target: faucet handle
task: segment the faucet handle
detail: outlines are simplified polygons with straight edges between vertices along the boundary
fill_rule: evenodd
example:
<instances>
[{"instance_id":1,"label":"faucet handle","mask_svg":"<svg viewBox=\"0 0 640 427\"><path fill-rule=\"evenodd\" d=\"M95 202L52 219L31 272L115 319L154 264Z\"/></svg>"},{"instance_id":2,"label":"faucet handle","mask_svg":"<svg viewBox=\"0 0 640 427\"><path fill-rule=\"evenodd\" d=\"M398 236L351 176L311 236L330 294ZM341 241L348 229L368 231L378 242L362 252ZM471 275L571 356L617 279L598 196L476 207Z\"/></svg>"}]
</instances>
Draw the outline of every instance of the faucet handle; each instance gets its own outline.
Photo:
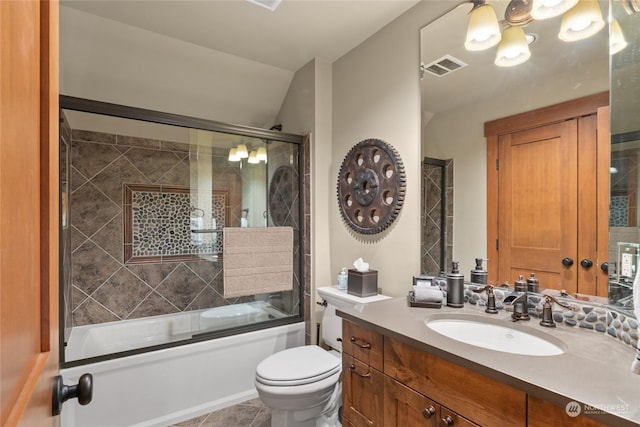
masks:
<instances>
[{"instance_id":1,"label":"faucet handle","mask_svg":"<svg viewBox=\"0 0 640 427\"><path fill-rule=\"evenodd\" d=\"M489 284L477 289L471 289L476 293L480 293L486 291L487 295L487 304L485 312L490 314L494 314L498 313L496 306L495 295L493 290L494 286Z\"/></svg>"},{"instance_id":2,"label":"faucet handle","mask_svg":"<svg viewBox=\"0 0 640 427\"><path fill-rule=\"evenodd\" d=\"M553 303L555 303L565 308L569 309L573 311L577 311L577 308L568 304L561 302L554 297L548 294L543 294L544 301L543 306L543 311L542 318L539 325L546 327L557 327L553 319L552 307Z\"/></svg>"}]
</instances>

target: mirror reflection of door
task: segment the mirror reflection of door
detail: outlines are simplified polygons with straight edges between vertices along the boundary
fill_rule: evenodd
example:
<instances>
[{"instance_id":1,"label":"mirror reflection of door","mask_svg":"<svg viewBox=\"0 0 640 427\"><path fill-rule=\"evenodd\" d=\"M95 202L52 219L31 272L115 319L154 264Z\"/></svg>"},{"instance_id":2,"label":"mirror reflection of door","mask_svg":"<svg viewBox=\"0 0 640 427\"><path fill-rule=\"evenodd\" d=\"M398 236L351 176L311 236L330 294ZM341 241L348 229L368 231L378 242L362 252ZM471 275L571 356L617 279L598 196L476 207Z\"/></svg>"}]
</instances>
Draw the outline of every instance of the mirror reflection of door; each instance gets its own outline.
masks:
<instances>
[{"instance_id":1,"label":"mirror reflection of door","mask_svg":"<svg viewBox=\"0 0 640 427\"><path fill-rule=\"evenodd\" d=\"M495 261L489 277L498 283L513 282L520 275L527 277L533 272L545 288L564 290L572 294L579 293L598 294L599 265L607 260L598 258L598 244L606 246L606 242L598 242L598 227L608 227L608 219L598 215L598 180L608 180L607 162L598 162L598 156L609 156L608 150L598 150L598 108L608 103L608 93L599 94L486 123L485 128L488 144L488 165L495 165L488 181L488 222L493 223L488 236L488 250Z\"/></svg>"}]
</instances>

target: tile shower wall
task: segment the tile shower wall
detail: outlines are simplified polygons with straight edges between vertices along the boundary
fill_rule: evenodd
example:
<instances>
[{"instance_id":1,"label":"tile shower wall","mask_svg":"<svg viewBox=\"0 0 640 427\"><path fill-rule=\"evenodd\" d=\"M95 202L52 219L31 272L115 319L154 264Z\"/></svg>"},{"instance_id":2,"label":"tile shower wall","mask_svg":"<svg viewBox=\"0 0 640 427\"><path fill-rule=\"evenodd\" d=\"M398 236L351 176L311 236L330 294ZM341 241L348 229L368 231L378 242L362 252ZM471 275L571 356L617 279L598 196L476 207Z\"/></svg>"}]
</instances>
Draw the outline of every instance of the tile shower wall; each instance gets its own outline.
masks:
<instances>
[{"instance_id":1,"label":"tile shower wall","mask_svg":"<svg viewBox=\"0 0 640 427\"><path fill-rule=\"evenodd\" d=\"M189 187L189 145L170 142L109 134L74 130L72 134L71 155L71 211L72 317L74 326L150 316L218 306L233 303L254 300L251 296L227 300L222 297L222 261L201 259L178 262L163 262L128 265L123 262L123 183L185 187ZM214 155L214 166L223 181L234 181L240 170L227 163L226 152ZM240 205L230 209L232 225L238 226ZM292 209L292 218L298 222L298 209ZM301 279L299 270L295 276L297 285ZM276 153L270 154L270 162L277 159ZM299 286L296 286L295 297L299 296ZM294 312L297 306L287 308Z\"/></svg>"},{"instance_id":2,"label":"tile shower wall","mask_svg":"<svg viewBox=\"0 0 640 427\"><path fill-rule=\"evenodd\" d=\"M446 239L444 267L451 265L453 248L452 232L453 228L453 161L448 159L445 163L446 185L446 200L445 217L443 221L441 207L443 202L441 192L443 184L441 178L441 166L422 163L422 200L421 219L422 225L421 248L421 270L423 274L440 275L441 249L441 231L444 226Z\"/></svg>"}]
</instances>

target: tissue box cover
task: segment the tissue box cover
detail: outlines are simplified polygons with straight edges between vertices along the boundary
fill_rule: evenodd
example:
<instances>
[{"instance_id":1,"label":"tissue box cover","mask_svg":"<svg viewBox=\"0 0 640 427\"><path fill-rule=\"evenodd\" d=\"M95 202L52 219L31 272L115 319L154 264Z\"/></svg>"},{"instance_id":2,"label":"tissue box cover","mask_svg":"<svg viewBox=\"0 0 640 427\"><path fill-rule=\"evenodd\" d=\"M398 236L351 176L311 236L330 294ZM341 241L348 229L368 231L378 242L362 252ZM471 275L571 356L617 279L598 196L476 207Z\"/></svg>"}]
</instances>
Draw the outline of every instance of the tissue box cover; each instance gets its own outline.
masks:
<instances>
[{"instance_id":1,"label":"tissue box cover","mask_svg":"<svg viewBox=\"0 0 640 427\"><path fill-rule=\"evenodd\" d=\"M363 297L377 295L377 282L378 272L375 270L369 270L365 272L360 272L354 269L348 269L348 282L347 293L353 295Z\"/></svg>"}]
</instances>

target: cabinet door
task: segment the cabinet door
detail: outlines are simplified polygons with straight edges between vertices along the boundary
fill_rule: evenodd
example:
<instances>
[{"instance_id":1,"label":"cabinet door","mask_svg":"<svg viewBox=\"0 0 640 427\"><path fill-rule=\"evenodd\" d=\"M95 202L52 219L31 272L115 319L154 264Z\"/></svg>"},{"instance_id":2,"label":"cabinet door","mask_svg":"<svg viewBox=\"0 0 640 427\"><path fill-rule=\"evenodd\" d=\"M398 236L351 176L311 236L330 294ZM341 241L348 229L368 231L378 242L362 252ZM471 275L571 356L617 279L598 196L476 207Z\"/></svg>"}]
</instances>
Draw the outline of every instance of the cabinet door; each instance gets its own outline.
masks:
<instances>
[{"instance_id":1,"label":"cabinet door","mask_svg":"<svg viewBox=\"0 0 640 427\"><path fill-rule=\"evenodd\" d=\"M384 377L382 373L359 361L351 356L343 355L343 417L352 425L356 427L375 426L383 426L383 421Z\"/></svg>"},{"instance_id":2,"label":"cabinet door","mask_svg":"<svg viewBox=\"0 0 640 427\"><path fill-rule=\"evenodd\" d=\"M583 415L573 416L569 416L566 408L557 406L547 401L530 396L528 396L528 427L545 427L549 426L566 427L605 427L605 425L598 422Z\"/></svg>"},{"instance_id":3,"label":"cabinet door","mask_svg":"<svg viewBox=\"0 0 640 427\"><path fill-rule=\"evenodd\" d=\"M440 419L440 406L426 397L390 378L385 376L384 383L384 427L437 427Z\"/></svg>"}]
</instances>

